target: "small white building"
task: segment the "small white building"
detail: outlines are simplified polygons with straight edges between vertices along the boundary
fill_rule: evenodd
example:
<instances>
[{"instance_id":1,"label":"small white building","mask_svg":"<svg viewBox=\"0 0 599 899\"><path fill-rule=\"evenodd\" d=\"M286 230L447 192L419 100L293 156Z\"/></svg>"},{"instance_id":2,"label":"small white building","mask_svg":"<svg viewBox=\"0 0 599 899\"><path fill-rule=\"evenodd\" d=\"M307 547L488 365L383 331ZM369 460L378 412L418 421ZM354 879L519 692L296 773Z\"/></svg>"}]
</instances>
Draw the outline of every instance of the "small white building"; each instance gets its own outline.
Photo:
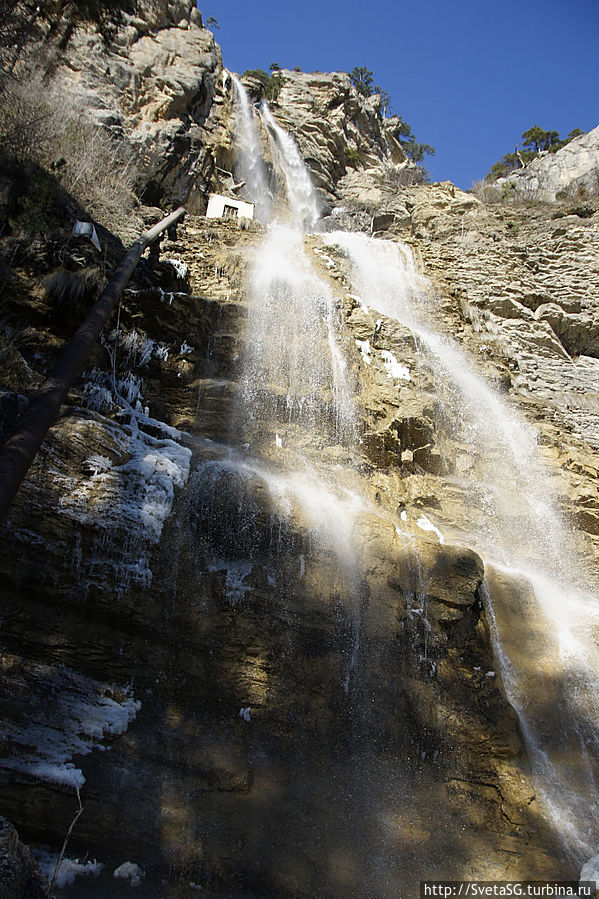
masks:
<instances>
[{"instance_id":1,"label":"small white building","mask_svg":"<svg viewBox=\"0 0 599 899\"><path fill-rule=\"evenodd\" d=\"M210 194L208 202L208 206L206 212L206 217L211 218L246 218L253 219L254 213L254 204L224 196L215 194Z\"/></svg>"}]
</instances>

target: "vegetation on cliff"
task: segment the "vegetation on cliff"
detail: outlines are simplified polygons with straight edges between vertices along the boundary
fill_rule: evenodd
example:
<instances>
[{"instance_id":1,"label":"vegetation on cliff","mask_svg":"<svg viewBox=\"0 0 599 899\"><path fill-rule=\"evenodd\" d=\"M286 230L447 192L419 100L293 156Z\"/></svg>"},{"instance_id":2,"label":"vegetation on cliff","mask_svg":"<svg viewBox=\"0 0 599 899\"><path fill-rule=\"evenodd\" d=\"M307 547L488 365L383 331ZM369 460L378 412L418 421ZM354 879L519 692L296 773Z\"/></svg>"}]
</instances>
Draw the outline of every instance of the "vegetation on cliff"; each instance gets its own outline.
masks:
<instances>
[{"instance_id":1,"label":"vegetation on cliff","mask_svg":"<svg viewBox=\"0 0 599 899\"><path fill-rule=\"evenodd\" d=\"M413 162L419 164L423 161L425 156L435 154L435 148L429 144L417 142L410 125L404 121L401 116L393 116L397 121L392 130L393 135L400 143L407 158ZM352 84L361 95L367 97L378 94L379 100L379 113L381 117L391 111L391 98L389 93L378 85L374 84L372 72L365 67L355 67L349 75Z\"/></svg>"},{"instance_id":2,"label":"vegetation on cliff","mask_svg":"<svg viewBox=\"0 0 599 899\"><path fill-rule=\"evenodd\" d=\"M270 74L264 70L260 69L253 69L244 71L243 76L254 79L259 85L259 99L263 98L268 101L276 100L279 94L282 83L282 75L278 66L273 63Z\"/></svg>"},{"instance_id":3,"label":"vegetation on cliff","mask_svg":"<svg viewBox=\"0 0 599 899\"><path fill-rule=\"evenodd\" d=\"M516 169L523 167L544 152L555 153L575 138L585 133L579 128L573 129L565 138L561 138L558 131L552 130L546 131L538 125L534 125L521 134L522 144L515 147L513 152L505 154L501 159L492 166L486 177L486 181L495 181L509 174Z\"/></svg>"},{"instance_id":4,"label":"vegetation on cliff","mask_svg":"<svg viewBox=\"0 0 599 899\"><path fill-rule=\"evenodd\" d=\"M40 325L56 330L60 337L70 334L104 283L105 275L121 254L122 245L108 231L124 234L128 228L139 231L137 216L131 217L136 201L134 194L135 168L132 157L124 152L107 129L90 119L84 100L75 96L53 72L71 46L77 26L90 25L107 42L112 28L117 28L124 6L111 0L107 3L25 2L15 4L0 0L0 285L0 373L4 389L19 391L31 387L38 377L30 361ZM71 236L74 220L91 218L97 223L102 243L102 255ZM53 271L53 284L62 283L61 297L41 281L46 272Z\"/></svg>"},{"instance_id":5,"label":"vegetation on cliff","mask_svg":"<svg viewBox=\"0 0 599 899\"><path fill-rule=\"evenodd\" d=\"M135 165L132 158L125 154L107 130L89 119L84 104L53 79L53 72L76 28L83 23L93 23L106 41L122 16L123 4L111 0L104 4L86 0L77 4L63 0L42 3L24 2L16 5L0 0L0 165L4 187L0 204L0 221L4 233L15 233L30 237L48 235L56 222L56 210L64 205L80 206L107 227L118 231L134 204Z\"/></svg>"}]
</instances>

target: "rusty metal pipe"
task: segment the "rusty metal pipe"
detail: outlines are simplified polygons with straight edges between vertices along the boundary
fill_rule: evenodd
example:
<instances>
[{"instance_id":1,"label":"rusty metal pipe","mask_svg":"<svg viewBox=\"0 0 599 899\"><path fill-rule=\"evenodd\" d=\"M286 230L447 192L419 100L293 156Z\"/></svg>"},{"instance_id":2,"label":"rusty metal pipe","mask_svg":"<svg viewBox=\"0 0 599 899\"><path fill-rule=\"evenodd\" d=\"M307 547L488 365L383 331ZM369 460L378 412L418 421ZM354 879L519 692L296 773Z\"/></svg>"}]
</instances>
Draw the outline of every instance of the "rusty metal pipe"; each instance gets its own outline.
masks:
<instances>
[{"instance_id":1,"label":"rusty metal pipe","mask_svg":"<svg viewBox=\"0 0 599 899\"><path fill-rule=\"evenodd\" d=\"M134 271L144 250L158 239L165 230L174 226L185 214L185 207L180 207L140 237L132 246L103 291L89 314L65 348L54 368L31 399L27 408L19 420L13 433L0 448L0 521L6 516L8 508L37 453L49 429L55 421L71 386L81 371L89 353Z\"/></svg>"}]
</instances>

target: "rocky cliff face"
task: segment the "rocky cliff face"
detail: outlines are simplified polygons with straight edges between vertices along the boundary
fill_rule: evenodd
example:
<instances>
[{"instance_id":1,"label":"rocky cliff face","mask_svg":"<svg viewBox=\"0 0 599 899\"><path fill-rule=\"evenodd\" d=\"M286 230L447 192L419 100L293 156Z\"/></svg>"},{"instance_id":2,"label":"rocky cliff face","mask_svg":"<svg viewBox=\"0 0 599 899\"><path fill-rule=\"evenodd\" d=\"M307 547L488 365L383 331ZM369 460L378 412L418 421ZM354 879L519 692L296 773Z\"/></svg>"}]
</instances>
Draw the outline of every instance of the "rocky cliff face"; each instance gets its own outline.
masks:
<instances>
[{"instance_id":1,"label":"rocky cliff face","mask_svg":"<svg viewBox=\"0 0 599 899\"><path fill-rule=\"evenodd\" d=\"M203 28L200 13L191 2L165 2L140 3L134 16L123 13L123 21L109 43L93 29L78 29L72 37L64 60L55 70L56 81L71 101L81 106L92 120L101 124L129 151L139 172L138 188L145 205L177 204L185 202L191 210L205 208L205 195L216 174L218 145L229 140L223 117L222 66L221 52L211 32Z\"/></svg>"},{"instance_id":2,"label":"rocky cliff face","mask_svg":"<svg viewBox=\"0 0 599 899\"><path fill-rule=\"evenodd\" d=\"M221 52L211 32L203 28L199 11L189 2L139 4L136 16L123 13L122 22L109 42L92 29L77 29L70 41L65 60L55 66L55 78L67 102L85 110L86 117L105 127L131 156L138 171L138 190L144 204L152 206L184 203L191 212L204 212L210 190L232 191L235 184L232 174L234 159L231 147L231 95L223 72ZM335 197L335 183L345 174L347 165L362 167L378 164L384 159L410 169L392 132L396 119L382 120L377 111L378 97L364 98L356 91L345 73L312 75L284 70L279 74L280 94L271 105L282 123L296 138L326 201ZM259 84L250 78L247 84L258 94Z\"/></svg>"},{"instance_id":3,"label":"rocky cliff face","mask_svg":"<svg viewBox=\"0 0 599 899\"><path fill-rule=\"evenodd\" d=\"M260 236L260 228L239 232L234 225L189 219L179 241L166 251L187 262L195 294L143 286L127 293L119 323L47 443L3 528L3 715L11 723L3 744L2 809L31 841L58 847L77 807L76 786L85 808L70 842L69 859L90 858L89 880L78 877L73 896L115 889L112 872L128 861L140 866L149 895L192 895L193 883L224 895L360 894L376 879L379 862L388 870L390 897L403 882L405 865L456 875L493 876L522 876L560 870L547 853L553 838L537 820L532 788L513 763L523 751L516 718L504 699L494 667L479 590L484 568L475 552L418 536L406 545L393 524L399 506L422 527L454 513L435 452L436 415L429 374L419 368L410 332L384 320L367 371L357 348L349 355L361 384L366 449L360 488L371 504L356 520L360 581L358 596L349 595L329 552L310 535L312 526L295 500L283 515L261 470L232 476L241 445L223 457L222 441L236 448L235 400L244 341L246 306L243 290L246 251ZM349 296L343 304L350 343L370 337L378 322ZM381 360L383 347L412 368L412 379L399 393ZM315 262L342 292L345 276L315 239ZM132 389L151 410L131 417ZM361 631L358 653L353 655L356 603L360 607ZM110 357L116 361L117 391L110 385ZM355 687L344 691L350 655ZM423 852L423 843L448 849ZM451 836L459 818L460 840Z\"/></svg>"},{"instance_id":4,"label":"rocky cliff face","mask_svg":"<svg viewBox=\"0 0 599 899\"><path fill-rule=\"evenodd\" d=\"M416 168L407 162L400 144L393 133L398 121L396 117L384 119L379 112L380 99L377 94L365 98L354 88L347 73L304 73L284 69L274 74L278 88L276 98L269 103L276 119L297 141L302 157L310 169L315 185L321 190L323 202L331 208L337 196L337 184L350 168L362 169L389 165L407 173ZM259 95L261 85L249 76L245 83L253 95Z\"/></svg>"},{"instance_id":5,"label":"rocky cliff face","mask_svg":"<svg viewBox=\"0 0 599 899\"><path fill-rule=\"evenodd\" d=\"M48 866L48 851L57 852L81 800L83 807L67 851L78 880L63 895L119 895L140 881L147 895L411 896L420 878L542 879L577 873L540 805L526 762L522 736L494 658L483 576L507 601L514 643L531 639L530 586L481 559L473 531L489 526L465 485L472 460L416 330L372 308L368 291L356 294L347 255L323 234L306 237L305 252L334 296L342 328L342 348L359 408L357 447L299 434L305 456L348 469L341 492L316 498L318 518L361 497L353 530L352 586L296 489L272 475L288 447L264 425L262 463L250 458L239 416L243 361L251 342L248 268L264 228L189 216L176 241L164 242L162 264L142 266L1 528L2 666L0 680L3 719L0 808ZM368 102L356 96L346 77L285 72L273 113L297 138L328 207L324 225L376 231L390 248L400 238L412 247L433 286L421 285L440 327L476 358L483 373L537 428L552 487L570 520L581 556L594 563L598 533L599 434L595 403L599 218L592 204L582 217L573 205L486 206L449 184L403 187L401 152ZM105 83L106 52L91 33L77 36L67 77L94 87L99 114L140 152L153 199L189 198L200 209L208 186L232 185L230 95L221 89L219 52L186 3L150 8L127 23L109 67L122 79L122 99ZM39 286L14 302L36 330L13 349L34 384L64 337L64 322L38 284L53 256L20 267L21 284ZM25 882L39 876L10 831L7 862ZM532 670L546 664L547 641L540 636L529 656ZM3 408L17 408L21 400L15 383ZM559 687L548 673L545 695L556 701ZM360 155L355 168L344 152L348 145Z\"/></svg>"},{"instance_id":6,"label":"rocky cliff face","mask_svg":"<svg viewBox=\"0 0 599 899\"><path fill-rule=\"evenodd\" d=\"M231 146L231 85L223 71L221 53L211 32L203 28L200 13L188 2L139 4L135 17L124 13L122 22L109 43L92 29L78 29L72 37L64 62L56 67L55 78L68 99L85 110L88 117L105 127L125 149L130 151L139 173L138 187L143 203L152 206L184 203L191 212L205 212L207 194L212 190L230 191L236 187L233 177L234 159ZM335 202L337 181L351 168L362 169L386 163L399 168L407 179L414 177L415 167L406 161L400 145L393 134L397 119L383 119L378 112L379 98L359 95L346 73L312 74L282 70L276 77L281 90L270 105L280 122L295 138L327 205ZM246 84L258 97L261 85L250 77Z\"/></svg>"},{"instance_id":7,"label":"rocky cliff face","mask_svg":"<svg viewBox=\"0 0 599 899\"><path fill-rule=\"evenodd\" d=\"M599 270L599 216L592 206L580 209L575 202L556 207L540 205L484 206L447 184L412 191L415 200L410 225L396 225L393 229L407 237L411 230L427 270L442 296L451 296L453 301L441 303L441 314L448 317L448 328L459 328L464 340L497 383L501 384L542 430L546 460L560 469L560 479L568 484L562 503L594 545L596 541L597 465L596 459L598 424L594 398L597 388L597 351L594 334L598 300L596 281Z\"/></svg>"}]
</instances>

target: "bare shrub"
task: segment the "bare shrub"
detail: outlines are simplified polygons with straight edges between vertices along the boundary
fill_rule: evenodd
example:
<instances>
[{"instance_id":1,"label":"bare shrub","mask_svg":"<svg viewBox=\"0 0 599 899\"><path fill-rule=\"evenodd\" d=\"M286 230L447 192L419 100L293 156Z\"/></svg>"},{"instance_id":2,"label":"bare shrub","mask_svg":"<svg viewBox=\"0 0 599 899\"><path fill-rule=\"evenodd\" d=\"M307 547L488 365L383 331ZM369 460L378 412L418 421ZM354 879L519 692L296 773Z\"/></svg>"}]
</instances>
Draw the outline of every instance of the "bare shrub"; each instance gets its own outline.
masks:
<instances>
[{"instance_id":1,"label":"bare shrub","mask_svg":"<svg viewBox=\"0 0 599 899\"><path fill-rule=\"evenodd\" d=\"M134 189L137 174L132 154L119 145L102 126L90 124L80 115L72 119L62 136L59 163L63 158L65 162L59 170L59 176L62 184L96 220L112 230L120 231L136 204Z\"/></svg>"},{"instance_id":2,"label":"bare shrub","mask_svg":"<svg viewBox=\"0 0 599 899\"><path fill-rule=\"evenodd\" d=\"M136 200L134 193L136 171L132 153L103 126L90 121L81 102L55 82L47 82L43 77L35 75L9 84L0 104L0 147L4 155L25 163L34 163L53 173L64 189L101 224L118 233L127 230Z\"/></svg>"},{"instance_id":3,"label":"bare shrub","mask_svg":"<svg viewBox=\"0 0 599 899\"><path fill-rule=\"evenodd\" d=\"M25 81L21 82L13 80L6 84L0 105L0 146L3 154L20 162L39 161L38 156L43 152L45 144L49 141L52 128L52 109L41 89L41 79L36 79L36 83Z\"/></svg>"},{"instance_id":4,"label":"bare shrub","mask_svg":"<svg viewBox=\"0 0 599 899\"><path fill-rule=\"evenodd\" d=\"M384 162L382 166L382 182L387 186L395 188L414 186L424 184L428 182L428 174L423 167L408 160L398 165L388 162Z\"/></svg>"},{"instance_id":5,"label":"bare shrub","mask_svg":"<svg viewBox=\"0 0 599 899\"><path fill-rule=\"evenodd\" d=\"M500 187L494 182L488 181L483 179L474 183L472 187L472 193L482 202L488 204L492 204L500 202L505 198Z\"/></svg>"},{"instance_id":6,"label":"bare shrub","mask_svg":"<svg viewBox=\"0 0 599 899\"><path fill-rule=\"evenodd\" d=\"M57 270L45 280L44 285L46 299L51 303L54 309L60 312L76 312L80 315L98 294L105 281L104 274L100 268L95 267L76 272L72 272L62 269Z\"/></svg>"}]
</instances>

